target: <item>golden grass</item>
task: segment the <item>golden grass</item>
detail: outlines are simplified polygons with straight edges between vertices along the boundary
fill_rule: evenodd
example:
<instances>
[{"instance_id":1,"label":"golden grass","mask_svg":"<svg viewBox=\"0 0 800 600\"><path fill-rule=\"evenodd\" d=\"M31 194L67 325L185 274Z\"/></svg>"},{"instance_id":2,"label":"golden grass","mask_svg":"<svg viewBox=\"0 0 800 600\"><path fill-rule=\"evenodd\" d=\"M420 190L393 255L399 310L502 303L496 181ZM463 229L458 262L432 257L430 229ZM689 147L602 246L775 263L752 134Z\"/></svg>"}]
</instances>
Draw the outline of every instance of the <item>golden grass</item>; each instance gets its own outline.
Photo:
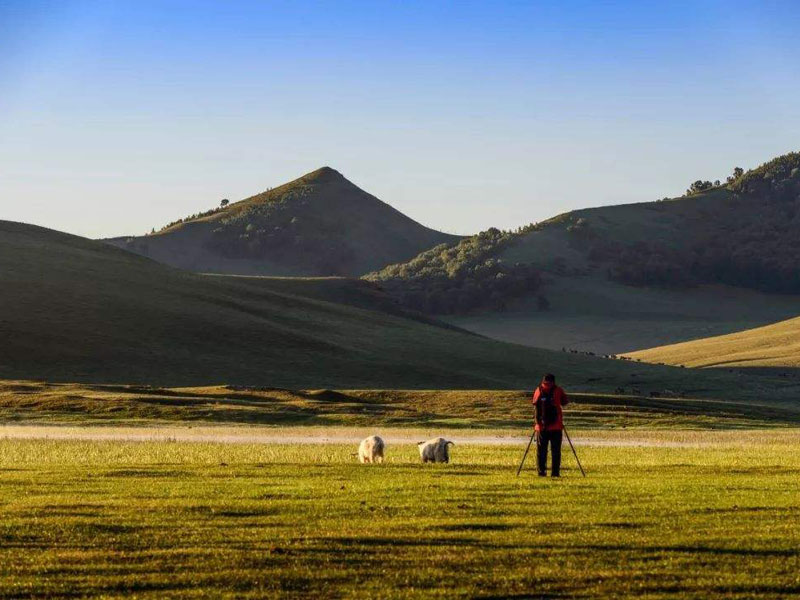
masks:
<instances>
[{"instance_id":1,"label":"golden grass","mask_svg":"<svg viewBox=\"0 0 800 600\"><path fill-rule=\"evenodd\" d=\"M659 362L675 365L684 365L692 367L752 367L795 368L800 367L800 318L794 318L774 324L722 336L711 337L678 344L668 345L630 353L630 357L649 362Z\"/></svg>"}]
</instances>

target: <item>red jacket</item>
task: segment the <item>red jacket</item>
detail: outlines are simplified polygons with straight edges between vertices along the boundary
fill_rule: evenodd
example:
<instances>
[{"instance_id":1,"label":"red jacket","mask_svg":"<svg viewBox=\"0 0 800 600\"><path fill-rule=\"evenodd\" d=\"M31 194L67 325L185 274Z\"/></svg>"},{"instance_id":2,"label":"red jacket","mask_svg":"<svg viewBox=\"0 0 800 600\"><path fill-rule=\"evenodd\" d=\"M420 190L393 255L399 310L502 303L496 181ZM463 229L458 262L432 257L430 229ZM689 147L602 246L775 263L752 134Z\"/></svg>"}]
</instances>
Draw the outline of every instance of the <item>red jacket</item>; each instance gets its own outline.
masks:
<instances>
[{"instance_id":1,"label":"red jacket","mask_svg":"<svg viewBox=\"0 0 800 600\"><path fill-rule=\"evenodd\" d=\"M569 403L567 396L563 389L559 386L553 385L552 390L552 401L555 407L557 413L557 417L555 421L549 424L546 428L547 431L561 431L563 428L563 414L562 407ZM535 414L540 414L541 411L536 411L540 399L543 394L548 395L543 389L544 384L540 384L533 393L532 402L535 410ZM541 431L543 424L537 419L535 426L535 431Z\"/></svg>"}]
</instances>

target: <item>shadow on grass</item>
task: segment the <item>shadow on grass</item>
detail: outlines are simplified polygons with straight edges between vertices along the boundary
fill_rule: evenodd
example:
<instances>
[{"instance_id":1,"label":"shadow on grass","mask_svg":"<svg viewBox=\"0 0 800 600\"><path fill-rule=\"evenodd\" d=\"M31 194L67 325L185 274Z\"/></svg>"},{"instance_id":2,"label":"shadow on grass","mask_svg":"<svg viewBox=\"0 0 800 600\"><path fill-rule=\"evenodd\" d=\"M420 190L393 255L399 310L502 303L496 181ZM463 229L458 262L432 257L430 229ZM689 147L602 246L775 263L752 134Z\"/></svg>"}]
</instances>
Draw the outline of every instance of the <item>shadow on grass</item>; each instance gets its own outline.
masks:
<instances>
[{"instance_id":1,"label":"shadow on grass","mask_svg":"<svg viewBox=\"0 0 800 600\"><path fill-rule=\"evenodd\" d=\"M430 529L435 530L452 532L463 531L505 531L516 528L514 525L504 524L471 523L470 523L466 523L462 524L455 524L434 526Z\"/></svg>"},{"instance_id":2,"label":"shadow on grass","mask_svg":"<svg viewBox=\"0 0 800 600\"><path fill-rule=\"evenodd\" d=\"M684 545L670 546L644 546L622 545L598 545L581 545L559 546L566 550L583 550L591 552L601 551L606 552L630 552L638 554L645 553L670 553L726 555L749 557L771 557L794 558L800 557L800 548L788 550L780 549L762 549L728 548L703 545L695 546Z\"/></svg>"},{"instance_id":3,"label":"shadow on grass","mask_svg":"<svg viewBox=\"0 0 800 600\"><path fill-rule=\"evenodd\" d=\"M134 469L123 469L119 470L109 471L103 474L104 477L115 478L117 477L122 478L130 477L135 478L170 478L187 476L190 472L174 470L169 471L152 469L154 470Z\"/></svg>"},{"instance_id":4,"label":"shadow on grass","mask_svg":"<svg viewBox=\"0 0 800 600\"><path fill-rule=\"evenodd\" d=\"M327 552L338 553L341 549L335 549L336 545L347 547L363 547L367 548L384 547L388 549L395 547L428 547L434 544L438 546L461 546L495 548L497 545L484 542L475 538L459 537L439 538L435 540L381 537L323 537L315 539L325 546L321 548L309 549L315 552Z\"/></svg>"},{"instance_id":5,"label":"shadow on grass","mask_svg":"<svg viewBox=\"0 0 800 600\"><path fill-rule=\"evenodd\" d=\"M631 530L634 529L640 529L644 526L636 523L624 522L609 522L605 523L597 523L596 527L615 529Z\"/></svg>"},{"instance_id":6,"label":"shadow on grass","mask_svg":"<svg viewBox=\"0 0 800 600\"><path fill-rule=\"evenodd\" d=\"M567 593L547 592L533 594L529 593L490 595L485 595L479 594L473 597L477 600L545 600L565 598L588 598L589 596L573 592Z\"/></svg>"},{"instance_id":7,"label":"shadow on grass","mask_svg":"<svg viewBox=\"0 0 800 600\"><path fill-rule=\"evenodd\" d=\"M704 508L691 511L692 512L703 514L720 514L743 513L757 513L761 512L782 513L793 513L800 512L800 507L773 507L765 506L745 507L733 506L735 507L723 508Z\"/></svg>"}]
</instances>

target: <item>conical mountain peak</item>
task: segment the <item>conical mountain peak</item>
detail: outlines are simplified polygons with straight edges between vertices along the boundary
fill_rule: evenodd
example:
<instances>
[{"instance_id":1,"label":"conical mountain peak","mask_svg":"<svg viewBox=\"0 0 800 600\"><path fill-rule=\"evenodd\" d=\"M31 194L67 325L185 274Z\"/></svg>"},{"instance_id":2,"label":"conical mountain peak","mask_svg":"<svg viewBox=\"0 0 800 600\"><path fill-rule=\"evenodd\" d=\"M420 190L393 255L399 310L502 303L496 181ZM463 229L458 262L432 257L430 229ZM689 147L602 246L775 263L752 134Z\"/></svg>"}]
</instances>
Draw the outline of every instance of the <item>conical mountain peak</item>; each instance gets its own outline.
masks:
<instances>
[{"instance_id":1,"label":"conical mountain peak","mask_svg":"<svg viewBox=\"0 0 800 600\"><path fill-rule=\"evenodd\" d=\"M301 179L309 181L324 183L326 182L341 181L347 181L347 179L338 171L328 166L324 166L303 176Z\"/></svg>"},{"instance_id":2,"label":"conical mountain peak","mask_svg":"<svg viewBox=\"0 0 800 600\"><path fill-rule=\"evenodd\" d=\"M221 208L188 218L153 235L140 238L119 238L110 242L167 264L195 271L249 275L306 276L331 275L359 276L393 264L409 260L421 252L440 244L455 242L460 238L426 228L360 188L330 166L323 166L292 181Z\"/></svg>"}]
</instances>

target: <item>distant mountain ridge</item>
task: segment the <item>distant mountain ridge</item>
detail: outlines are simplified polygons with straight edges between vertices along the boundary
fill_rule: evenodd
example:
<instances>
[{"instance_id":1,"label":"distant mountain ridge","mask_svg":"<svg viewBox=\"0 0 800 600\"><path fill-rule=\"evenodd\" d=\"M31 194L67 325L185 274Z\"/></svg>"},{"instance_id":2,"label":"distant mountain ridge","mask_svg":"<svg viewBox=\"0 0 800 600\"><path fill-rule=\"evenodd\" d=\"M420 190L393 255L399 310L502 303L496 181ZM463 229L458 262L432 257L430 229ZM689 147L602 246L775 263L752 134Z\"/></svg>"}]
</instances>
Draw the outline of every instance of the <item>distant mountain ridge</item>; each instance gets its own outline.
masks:
<instances>
[{"instance_id":1,"label":"distant mountain ridge","mask_svg":"<svg viewBox=\"0 0 800 600\"><path fill-rule=\"evenodd\" d=\"M402 262L433 246L458 241L459 237L427 228L354 185L333 168L323 167L288 183L243 200L176 223L156 233L144 236L111 238L103 241L169 265L197 272L250 275L302 276L359 276L397 262Z\"/></svg>"},{"instance_id":2,"label":"distant mountain ridge","mask_svg":"<svg viewBox=\"0 0 800 600\"><path fill-rule=\"evenodd\" d=\"M575 210L509 233L492 229L451 245L428 250L406 263L393 265L365 276L394 290L402 302L428 312L445 314L474 309L495 310L503 308L512 298L543 292L535 274L599 275L626 285L677 288L702 284L723 284L770 292L800 294L800 153L789 153L729 180L727 184L699 186L699 190L682 197L658 201ZM476 296L467 301L462 295Z\"/></svg>"}]
</instances>

